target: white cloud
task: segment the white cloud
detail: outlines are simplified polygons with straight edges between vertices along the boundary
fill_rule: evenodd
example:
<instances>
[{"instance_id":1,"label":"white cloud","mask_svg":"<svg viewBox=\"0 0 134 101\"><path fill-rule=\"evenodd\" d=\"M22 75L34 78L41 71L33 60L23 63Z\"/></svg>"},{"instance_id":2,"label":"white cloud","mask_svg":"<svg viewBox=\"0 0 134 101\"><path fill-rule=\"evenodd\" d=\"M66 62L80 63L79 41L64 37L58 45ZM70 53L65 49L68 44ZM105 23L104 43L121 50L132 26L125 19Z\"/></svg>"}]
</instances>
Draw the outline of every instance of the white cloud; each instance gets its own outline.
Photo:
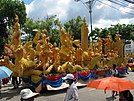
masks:
<instances>
[{"instance_id":1,"label":"white cloud","mask_svg":"<svg viewBox=\"0 0 134 101\"><path fill-rule=\"evenodd\" d=\"M89 13L87 8L80 2L76 2L73 0L34 0L33 2L28 5L26 5L26 9L28 16L29 17L35 19L39 19L37 18L43 19L47 17L48 16L55 15L63 22L65 22L69 20L78 16L85 17L86 17L87 22L89 22ZM124 12L128 12L132 13L133 9L128 9L131 8L129 7L134 8L134 5L130 4L128 4L128 7L124 7L124 8L117 5L106 0L99 0L104 3L101 3L97 1L96 2L92 10L93 26L93 27L97 27L101 28L108 27L112 25L114 25L118 23L123 23L127 24L130 23L134 23L133 15L126 13L122 13ZM112 8L107 5L109 5L118 8L119 8L119 10L115 9ZM86 1L88 0L84 0L82 1Z\"/></svg>"},{"instance_id":2,"label":"white cloud","mask_svg":"<svg viewBox=\"0 0 134 101\"><path fill-rule=\"evenodd\" d=\"M131 12L131 9L127 7L120 7L120 9L119 10L123 13L127 13Z\"/></svg>"},{"instance_id":3,"label":"white cloud","mask_svg":"<svg viewBox=\"0 0 134 101\"><path fill-rule=\"evenodd\" d=\"M120 19L119 22L121 24L128 24L130 19Z\"/></svg>"},{"instance_id":4,"label":"white cloud","mask_svg":"<svg viewBox=\"0 0 134 101\"><path fill-rule=\"evenodd\" d=\"M107 28L111 26L111 25L115 25L119 23L122 24L132 24L134 22L134 18L129 19L125 18L127 19L121 19L117 21L118 20L115 21L102 19L98 20L96 24L94 24L94 28Z\"/></svg>"},{"instance_id":5,"label":"white cloud","mask_svg":"<svg viewBox=\"0 0 134 101\"><path fill-rule=\"evenodd\" d=\"M101 1L102 3L101 4L96 6L97 9L102 9L102 8L111 6L111 2L110 1L102 0ZM107 4L107 5L106 6L106 4Z\"/></svg>"},{"instance_id":6,"label":"white cloud","mask_svg":"<svg viewBox=\"0 0 134 101\"><path fill-rule=\"evenodd\" d=\"M124 7L120 7L120 11L123 13L128 13L134 11L134 5L132 4L128 4L128 6Z\"/></svg>"},{"instance_id":7,"label":"white cloud","mask_svg":"<svg viewBox=\"0 0 134 101\"><path fill-rule=\"evenodd\" d=\"M29 5L25 5L26 7L26 13L29 14L32 9L30 8L32 8L31 4Z\"/></svg>"},{"instance_id":8,"label":"white cloud","mask_svg":"<svg viewBox=\"0 0 134 101\"><path fill-rule=\"evenodd\" d=\"M47 11L48 15L57 15L60 19L67 18L67 12L68 6L70 2L70 0L65 1L61 0L57 0L57 2L53 5L56 5L51 8L47 10L48 12ZM51 1L54 2L54 0ZM47 7L49 7L48 5ZM48 1L49 1L50 0L48 0Z\"/></svg>"},{"instance_id":9,"label":"white cloud","mask_svg":"<svg viewBox=\"0 0 134 101\"><path fill-rule=\"evenodd\" d=\"M95 27L100 28L111 27L109 26L113 25L117 24L117 21L114 21L114 22L111 20L100 19L100 21L99 19L95 25L94 23L94 28L97 28Z\"/></svg>"},{"instance_id":10,"label":"white cloud","mask_svg":"<svg viewBox=\"0 0 134 101\"><path fill-rule=\"evenodd\" d=\"M36 19L41 18L39 19L45 18L50 15L56 15L61 19L66 18L67 16L67 12L66 14L68 7L68 6L71 0L65 0L67 1L61 0L34 0L31 4L27 5L26 6L26 10L29 18L30 17Z\"/></svg>"}]
</instances>

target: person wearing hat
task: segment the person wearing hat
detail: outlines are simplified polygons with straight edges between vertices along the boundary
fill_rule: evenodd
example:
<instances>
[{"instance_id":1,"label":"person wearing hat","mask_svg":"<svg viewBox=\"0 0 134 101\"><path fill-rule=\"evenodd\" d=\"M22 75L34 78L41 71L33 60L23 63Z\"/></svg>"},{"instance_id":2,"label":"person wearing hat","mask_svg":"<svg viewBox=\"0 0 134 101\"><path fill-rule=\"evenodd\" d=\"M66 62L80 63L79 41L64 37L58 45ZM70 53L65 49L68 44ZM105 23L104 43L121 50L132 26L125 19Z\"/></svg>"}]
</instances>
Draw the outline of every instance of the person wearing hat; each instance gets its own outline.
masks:
<instances>
[{"instance_id":1,"label":"person wearing hat","mask_svg":"<svg viewBox=\"0 0 134 101\"><path fill-rule=\"evenodd\" d=\"M35 93L33 92L29 89L23 89L23 91L22 89L20 93L21 97L21 101L34 101L34 97L40 93Z\"/></svg>"},{"instance_id":2,"label":"person wearing hat","mask_svg":"<svg viewBox=\"0 0 134 101\"><path fill-rule=\"evenodd\" d=\"M68 87L66 95L64 101L78 101L78 89L74 81L74 75L72 74L67 74L64 78L63 76L63 81L64 79L66 83L69 84L69 87Z\"/></svg>"}]
</instances>

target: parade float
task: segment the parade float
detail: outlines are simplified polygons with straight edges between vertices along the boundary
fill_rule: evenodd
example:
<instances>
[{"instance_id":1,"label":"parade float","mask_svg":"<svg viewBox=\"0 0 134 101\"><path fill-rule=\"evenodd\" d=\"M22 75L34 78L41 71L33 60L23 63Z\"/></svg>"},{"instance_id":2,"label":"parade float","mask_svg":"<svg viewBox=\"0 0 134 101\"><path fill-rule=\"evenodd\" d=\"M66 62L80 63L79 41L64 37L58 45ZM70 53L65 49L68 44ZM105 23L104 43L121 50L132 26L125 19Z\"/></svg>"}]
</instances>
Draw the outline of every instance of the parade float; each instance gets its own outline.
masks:
<instances>
[{"instance_id":1,"label":"parade float","mask_svg":"<svg viewBox=\"0 0 134 101\"><path fill-rule=\"evenodd\" d=\"M37 91L38 92L42 91L41 90L42 85L48 85L54 88L61 87L63 83L62 77L66 75L67 73L71 73L74 74L75 78L76 78L77 82L85 82L93 78L97 78L100 76L109 76L109 70L110 70L113 63L118 64L118 66L125 62L123 54L123 47L124 43L123 42L120 38L119 34L116 35L116 41L112 41L110 35L109 35L105 38L98 38L98 40L91 45L89 45L88 38L88 27L85 21L83 24L81 30L81 41L79 40L73 40L73 39L70 34L66 32L66 31L63 27L59 27L60 40L60 44L58 47L56 43L52 44L50 43L49 38L46 34L45 31L40 32L38 31L36 32L34 38L24 43L21 42L21 34L19 20L18 16L16 14L15 22L11 39L11 43L5 44L5 47L4 60L0 62L0 65L4 65L11 69L13 71L13 75L18 77L22 77L22 79L26 80L29 84L33 85ZM72 45L75 44L75 47Z\"/></svg>"}]
</instances>

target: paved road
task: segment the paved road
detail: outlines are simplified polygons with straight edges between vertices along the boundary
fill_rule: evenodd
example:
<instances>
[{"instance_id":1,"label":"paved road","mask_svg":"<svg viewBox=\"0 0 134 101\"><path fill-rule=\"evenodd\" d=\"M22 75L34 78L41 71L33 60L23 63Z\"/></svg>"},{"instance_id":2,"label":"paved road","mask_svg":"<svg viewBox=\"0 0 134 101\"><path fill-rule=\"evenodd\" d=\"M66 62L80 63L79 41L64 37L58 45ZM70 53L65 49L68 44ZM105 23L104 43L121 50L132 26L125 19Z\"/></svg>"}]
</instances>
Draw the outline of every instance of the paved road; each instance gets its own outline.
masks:
<instances>
[{"instance_id":1,"label":"paved road","mask_svg":"<svg viewBox=\"0 0 134 101\"><path fill-rule=\"evenodd\" d=\"M117 95L115 99L114 99L110 96L112 95L111 91L107 91L106 95L105 93L104 95L104 91L100 90L96 90L91 88L84 87L80 87L82 88L79 88L79 101L118 101L118 97ZM64 97L65 97L66 89L62 90L56 91L49 91L39 96L34 100L36 101L63 101ZM0 101L19 101L20 98L19 91L20 93L20 89L15 90L11 90L11 87L6 87L2 89L2 92ZM125 78L132 80L134 83L134 72L130 72ZM131 91L134 96L134 90L132 91Z\"/></svg>"}]
</instances>

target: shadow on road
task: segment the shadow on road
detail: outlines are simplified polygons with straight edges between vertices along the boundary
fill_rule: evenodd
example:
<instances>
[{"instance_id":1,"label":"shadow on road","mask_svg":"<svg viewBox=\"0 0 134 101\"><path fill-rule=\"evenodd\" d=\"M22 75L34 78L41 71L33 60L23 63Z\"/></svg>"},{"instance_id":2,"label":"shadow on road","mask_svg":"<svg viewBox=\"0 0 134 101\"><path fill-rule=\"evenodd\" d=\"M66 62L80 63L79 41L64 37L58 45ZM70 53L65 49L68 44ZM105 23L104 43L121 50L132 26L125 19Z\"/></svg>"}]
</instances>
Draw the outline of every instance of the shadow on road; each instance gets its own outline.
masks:
<instances>
[{"instance_id":1,"label":"shadow on road","mask_svg":"<svg viewBox=\"0 0 134 101\"><path fill-rule=\"evenodd\" d=\"M115 97L108 97L107 96L106 101L113 101L117 98Z\"/></svg>"},{"instance_id":2,"label":"shadow on road","mask_svg":"<svg viewBox=\"0 0 134 101\"><path fill-rule=\"evenodd\" d=\"M57 90L47 90L41 93L40 96L49 96L63 93L66 93L67 89L68 88L63 88L65 89ZM79 86L78 89L81 89L85 87L86 86Z\"/></svg>"},{"instance_id":3,"label":"shadow on road","mask_svg":"<svg viewBox=\"0 0 134 101\"><path fill-rule=\"evenodd\" d=\"M2 91L0 95L0 99L6 98L6 100L9 100L15 96L18 96L21 90L21 88L17 89L13 89L3 90Z\"/></svg>"},{"instance_id":4,"label":"shadow on road","mask_svg":"<svg viewBox=\"0 0 134 101\"><path fill-rule=\"evenodd\" d=\"M21 90L25 88L23 87L21 87L17 89L3 89L0 95L0 99L10 100L11 99L14 97L19 95ZM66 87L65 89L57 90L53 91L45 90L38 96L49 96L63 93L66 93L67 89ZM84 88L82 87L78 87L78 89ZM30 88L30 89L32 88L28 87L26 88Z\"/></svg>"}]
</instances>

